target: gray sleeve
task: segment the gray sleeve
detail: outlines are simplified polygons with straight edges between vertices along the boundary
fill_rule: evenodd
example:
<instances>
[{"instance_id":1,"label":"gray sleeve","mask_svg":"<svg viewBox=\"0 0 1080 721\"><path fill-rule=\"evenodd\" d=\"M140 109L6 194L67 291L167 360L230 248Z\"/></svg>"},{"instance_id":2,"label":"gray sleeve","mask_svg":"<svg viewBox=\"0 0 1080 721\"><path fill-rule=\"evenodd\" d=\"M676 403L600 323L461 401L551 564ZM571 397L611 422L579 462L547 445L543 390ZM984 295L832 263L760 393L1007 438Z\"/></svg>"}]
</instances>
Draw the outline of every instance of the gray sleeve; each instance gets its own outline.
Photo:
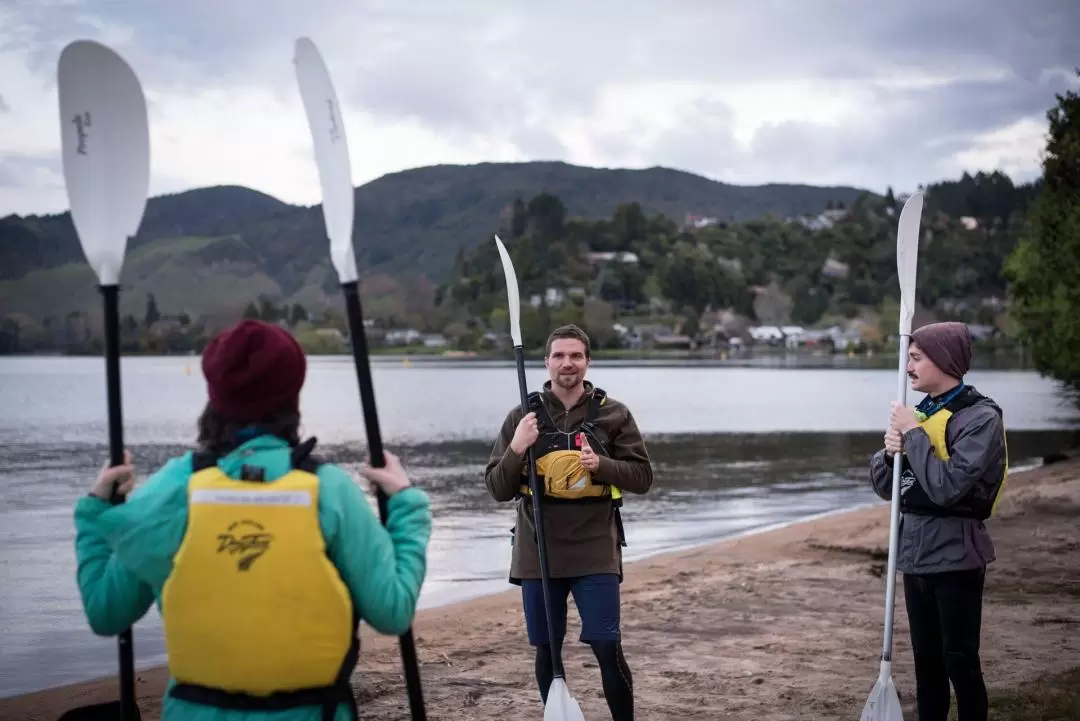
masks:
<instances>
[{"instance_id":1,"label":"gray sleeve","mask_svg":"<svg viewBox=\"0 0 1080 721\"><path fill-rule=\"evenodd\" d=\"M960 412L955 420L954 437L950 439L951 450L948 462L939 460L934 453L929 436L919 427L904 435L903 443L908 463L915 477L931 501L938 506L947 507L964 497L972 487L992 469L1002 464L1005 456L1004 433L1002 418L992 407L976 406Z\"/></svg>"},{"instance_id":2,"label":"gray sleeve","mask_svg":"<svg viewBox=\"0 0 1080 721\"><path fill-rule=\"evenodd\" d=\"M879 497L885 500L891 500L892 490L892 459L885 450L881 449L870 458L870 483L873 490Z\"/></svg>"}]
</instances>

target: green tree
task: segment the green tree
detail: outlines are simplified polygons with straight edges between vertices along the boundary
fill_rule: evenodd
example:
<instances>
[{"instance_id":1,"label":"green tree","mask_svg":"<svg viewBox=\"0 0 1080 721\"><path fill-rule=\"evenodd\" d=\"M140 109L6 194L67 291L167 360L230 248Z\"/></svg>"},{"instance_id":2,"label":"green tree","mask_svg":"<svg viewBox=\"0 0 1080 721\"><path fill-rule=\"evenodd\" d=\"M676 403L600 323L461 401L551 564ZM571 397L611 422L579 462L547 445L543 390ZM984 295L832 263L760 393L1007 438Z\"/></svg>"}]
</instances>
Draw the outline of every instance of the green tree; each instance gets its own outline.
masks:
<instances>
[{"instance_id":1,"label":"green tree","mask_svg":"<svg viewBox=\"0 0 1080 721\"><path fill-rule=\"evenodd\" d=\"M515 239L522 237L526 233L528 222L528 213L524 203L520 197L517 197L513 205L513 211L511 225L511 237Z\"/></svg>"},{"instance_id":2,"label":"green tree","mask_svg":"<svg viewBox=\"0 0 1080 721\"><path fill-rule=\"evenodd\" d=\"M565 206L557 196L549 193L542 193L531 200L528 206L528 212L534 237L544 242L548 242L558 239L563 231L566 214Z\"/></svg>"},{"instance_id":3,"label":"green tree","mask_svg":"<svg viewBox=\"0 0 1080 721\"><path fill-rule=\"evenodd\" d=\"M1057 105L1048 111L1049 133L1043 164L1043 188L1031 207L1023 233L1006 265L1006 276L1010 280L1011 312L1018 325L1020 337L1030 349L1033 363L1037 370L1064 382L1074 389L1080 390L1080 95L1072 91L1057 96Z\"/></svg>"},{"instance_id":4,"label":"green tree","mask_svg":"<svg viewBox=\"0 0 1080 721\"><path fill-rule=\"evenodd\" d=\"M584 301L582 316L584 328L589 335L591 344L596 348L606 348L612 346L616 340L616 334L613 328L615 314L615 310L612 305L598 298L589 298Z\"/></svg>"},{"instance_id":5,"label":"green tree","mask_svg":"<svg viewBox=\"0 0 1080 721\"><path fill-rule=\"evenodd\" d=\"M680 330L682 334L687 336L692 339L696 339L701 334L700 317L693 307L688 307L683 308L683 317Z\"/></svg>"},{"instance_id":6,"label":"green tree","mask_svg":"<svg viewBox=\"0 0 1080 721\"><path fill-rule=\"evenodd\" d=\"M147 305L144 318L144 327L148 328L158 321L161 317L156 301L156 299L153 293L148 293Z\"/></svg>"},{"instance_id":7,"label":"green tree","mask_svg":"<svg viewBox=\"0 0 1080 721\"><path fill-rule=\"evenodd\" d=\"M304 306L298 303L296 303L291 306L289 313L289 325L294 326L309 319L309 315Z\"/></svg>"}]
</instances>

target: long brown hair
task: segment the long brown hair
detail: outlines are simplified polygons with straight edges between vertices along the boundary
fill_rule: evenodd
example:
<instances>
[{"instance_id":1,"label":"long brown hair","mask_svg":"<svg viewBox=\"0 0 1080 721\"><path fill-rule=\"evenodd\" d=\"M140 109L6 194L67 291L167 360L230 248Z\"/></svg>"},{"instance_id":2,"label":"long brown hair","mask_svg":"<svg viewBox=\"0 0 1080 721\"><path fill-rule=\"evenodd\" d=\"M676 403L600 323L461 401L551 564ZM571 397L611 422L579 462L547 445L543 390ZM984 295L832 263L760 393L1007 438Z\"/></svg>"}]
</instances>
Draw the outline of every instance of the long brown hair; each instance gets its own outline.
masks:
<instances>
[{"instance_id":1,"label":"long brown hair","mask_svg":"<svg viewBox=\"0 0 1080 721\"><path fill-rule=\"evenodd\" d=\"M226 454L243 443L247 439L241 437L241 431L255 427L265 433L279 437L287 441L291 447L299 444L300 411L298 407L286 407L272 413L262 420L239 422L226 418L207 404L197 420L198 437L197 442L201 449L220 455Z\"/></svg>"}]
</instances>

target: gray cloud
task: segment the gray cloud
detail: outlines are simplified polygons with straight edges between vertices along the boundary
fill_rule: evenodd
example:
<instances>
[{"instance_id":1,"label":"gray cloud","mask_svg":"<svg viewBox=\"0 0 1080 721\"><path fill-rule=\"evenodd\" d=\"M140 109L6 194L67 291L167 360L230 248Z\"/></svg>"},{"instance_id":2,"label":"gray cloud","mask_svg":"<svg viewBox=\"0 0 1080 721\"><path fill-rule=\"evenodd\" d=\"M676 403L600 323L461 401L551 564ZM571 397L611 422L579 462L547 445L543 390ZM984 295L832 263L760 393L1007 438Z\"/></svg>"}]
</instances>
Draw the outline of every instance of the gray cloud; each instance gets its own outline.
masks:
<instances>
[{"instance_id":1,"label":"gray cloud","mask_svg":"<svg viewBox=\"0 0 1080 721\"><path fill-rule=\"evenodd\" d=\"M296 98L290 58L295 35L310 35L320 44L344 102L384 123L419 123L466 149L491 136L511 142L527 157L572 159L554 130L561 123L588 117L608 87L629 82L725 84L806 80L858 89L869 97L865 122L841 128L794 121L759 128L748 150L735 143L732 110L720 100L696 99L670 110L679 125L656 136L643 127L621 135L598 127L589 138L593 152L613 165L668 165L731 180L749 177L794 181L810 176L881 186L896 179L925 178L944 158L973 146L978 136L1027 118L1039 118L1073 80L1072 69L1080 56L1080 4L1072 0L919 0L867 6L862 0L748 3L731 0L681 0L666 7L651 0L547 0L542 4L524 0L403 3L386 0L266 0L244 3L192 0L182 3L117 3L104 0L21 3L14 23L0 38L0 47L28 49L42 72L53 73L61 42L117 24L127 32L117 46L137 68L148 87L178 93L205 86L257 83ZM890 81L899 75L940 78L942 83L899 87Z\"/></svg>"},{"instance_id":2,"label":"gray cloud","mask_svg":"<svg viewBox=\"0 0 1080 721\"><path fill-rule=\"evenodd\" d=\"M0 154L0 189L29 188L44 190L63 189L62 162L58 154L36 154L10 153Z\"/></svg>"},{"instance_id":3,"label":"gray cloud","mask_svg":"<svg viewBox=\"0 0 1080 721\"><path fill-rule=\"evenodd\" d=\"M0 111L5 113L10 112L11 108L4 99L3 95L0 95Z\"/></svg>"}]
</instances>

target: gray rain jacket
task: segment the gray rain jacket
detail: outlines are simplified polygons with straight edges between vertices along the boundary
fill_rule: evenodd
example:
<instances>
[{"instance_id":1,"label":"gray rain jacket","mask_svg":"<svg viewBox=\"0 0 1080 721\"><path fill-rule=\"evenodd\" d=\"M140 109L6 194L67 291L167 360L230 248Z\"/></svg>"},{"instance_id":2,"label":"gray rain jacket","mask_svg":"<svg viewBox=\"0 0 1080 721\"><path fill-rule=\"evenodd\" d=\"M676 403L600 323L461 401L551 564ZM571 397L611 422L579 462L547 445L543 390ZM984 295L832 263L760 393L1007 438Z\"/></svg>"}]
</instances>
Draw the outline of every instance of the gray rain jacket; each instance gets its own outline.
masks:
<instances>
[{"instance_id":1,"label":"gray rain jacket","mask_svg":"<svg viewBox=\"0 0 1080 721\"><path fill-rule=\"evenodd\" d=\"M968 385L958 397L965 400L948 420L945 437L950 460L942 461L936 456L928 432L920 426L903 435L903 451L906 461L901 482L902 505L906 494L913 492L936 507L933 514L910 510L901 513L897 562L897 569L906 575L965 570L983 567L996 559L994 545L983 522L976 517L948 516L949 510L992 503L1007 466L1007 453L1002 411L996 403ZM892 458L882 449L872 456L870 462L870 482L875 493L884 500L891 500L892 480Z\"/></svg>"}]
</instances>

